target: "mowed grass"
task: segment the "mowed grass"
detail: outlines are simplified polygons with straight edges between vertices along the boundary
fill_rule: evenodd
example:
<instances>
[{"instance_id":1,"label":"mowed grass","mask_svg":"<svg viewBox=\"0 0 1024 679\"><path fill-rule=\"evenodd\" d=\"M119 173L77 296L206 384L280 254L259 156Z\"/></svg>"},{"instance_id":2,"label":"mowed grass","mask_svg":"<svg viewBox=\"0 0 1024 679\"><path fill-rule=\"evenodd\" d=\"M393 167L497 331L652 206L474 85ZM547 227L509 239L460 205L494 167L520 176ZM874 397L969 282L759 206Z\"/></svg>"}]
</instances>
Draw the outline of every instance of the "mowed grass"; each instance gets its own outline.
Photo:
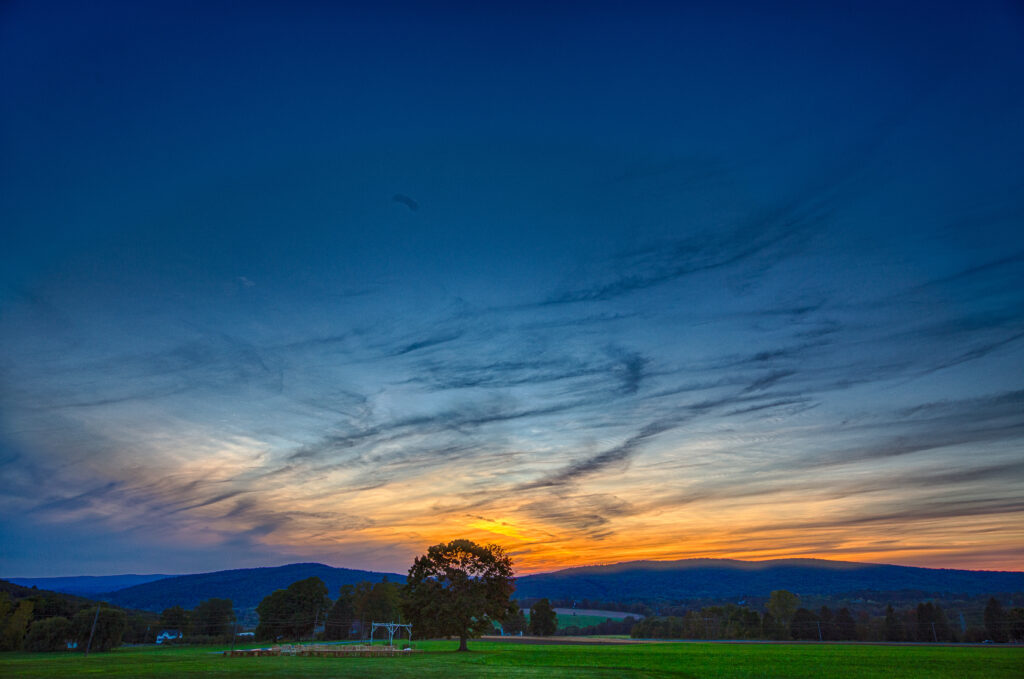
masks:
<instances>
[{"instance_id":1,"label":"mowed grass","mask_svg":"<svg viewBox=\"0 0 1024 679\"><path fill-rule=\"evenodd\" d=\"M611 646L537 645L479 641L470 643L472 653L455 653L455 642L429 642L417 644L427 652L396 658L312 658L294 657L224 658L207 648L129 648L83 658L80 654L0 654L0 677L12 677L234 677L249 679L269 677L404 679L480 677L491 678L625 677L732 678L800 678L971 679L1020 679L1024 674L1024 647L957 647L822 645L757 645L686 643Z\"/></svg>"}]
</instances>

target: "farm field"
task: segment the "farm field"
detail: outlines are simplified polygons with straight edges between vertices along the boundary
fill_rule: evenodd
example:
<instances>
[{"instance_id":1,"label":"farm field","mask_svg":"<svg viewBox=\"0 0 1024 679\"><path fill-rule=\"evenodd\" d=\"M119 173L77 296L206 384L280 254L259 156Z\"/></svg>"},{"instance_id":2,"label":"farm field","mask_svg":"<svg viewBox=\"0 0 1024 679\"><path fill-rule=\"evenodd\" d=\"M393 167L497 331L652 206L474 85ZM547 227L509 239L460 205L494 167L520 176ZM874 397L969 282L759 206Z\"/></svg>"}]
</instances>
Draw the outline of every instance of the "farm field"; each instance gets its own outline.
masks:
<instances>
[{"instance_id":1,"label":"farm field","mask_svg":"<svg viewBox=\"0 0 1024 679\"><path fill-rule=\"evenodd\" d=\"M586 616L592 616L597 618L601 621L610 618L614 620L623 619L627 617L633 617L637 619L645 617L638 614L618 611L598 609L576 609L559 607L554 609L556 613L559 617L565 616L572 617L575 612L575 617Z\"/></svg>"},{"instance_id":2,"label":"farm field","mask_svg":"<svg viewBox=\"0 0 1024 679\"><path fill-rule=\"evenodd\" d=\"M669 643L604 646L532 645L484 641L471 642L472 653L454 653L455 642L437 641L416 644L426 652L399 658L312 658L294 657L224 658L209 647L160 648L127 648L83 658L80 654L44 654L8 653L0 655L0 676L7 678L96 677L230 677L249 678L301 676L311 678L345 677L355 679L445 677L505 677L549 679L555 677L663 677L733 679L777 679L827 677L834 679L863 679L876 677L890 679L984 679L1019 678L1024 664L1024 647L970 647Z\"/></svg>"},{"instance_id":3,"label":"farm field","mask_svg":"<svg viewBox=\"0 0 1024 679\"><path fill-rule=\"evenodd\" d=\"M596 625L606 621L607 619L620 620L633 614L616 611L608 611L593 609L576 609L574 615L574 609L566 608L554 608L557 615L557 629L562 630L572 626L583 627ZM529 609L523 609L524 616L529 620ZM639 618L643 616L633 616Z\"/></svg>"},{"instance_id":4,"label":"farm field","mask_svg":"<svg viewBox=\"0 0 1024 679\"><path fill-rule=\"evenodd\" d=\"M579 614L574 616L570 614L557 613L557 629L561 630L571 626L576 626L580 627L596 625L606 621L609 616L587 615Z\"/></svg>"}]
</instances>

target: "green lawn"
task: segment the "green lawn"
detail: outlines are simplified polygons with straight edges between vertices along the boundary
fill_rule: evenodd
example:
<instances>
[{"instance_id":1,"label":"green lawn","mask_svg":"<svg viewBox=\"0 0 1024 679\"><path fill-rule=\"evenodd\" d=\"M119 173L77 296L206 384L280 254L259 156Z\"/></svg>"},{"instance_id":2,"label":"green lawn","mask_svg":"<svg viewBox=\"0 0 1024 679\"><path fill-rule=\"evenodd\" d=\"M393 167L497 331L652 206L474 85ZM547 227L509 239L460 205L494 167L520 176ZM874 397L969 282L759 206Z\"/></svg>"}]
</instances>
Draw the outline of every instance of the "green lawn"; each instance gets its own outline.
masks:
<instances>
[{"instance_id":1,"label":"green lawn","mask_svg":"<svg viewBox=\"0 0 1024 679\"><path fill-rule=\"evenodd\" d=\"M1024 647L906 647L834 645L747 645L688 643L616 646L587 646L531 645L479 641L470 643L472 653L453 653L456 642L429 642L416 644L428 652L400 658L306 658L296 657L226 658L210 652L211 648L130 648L84 658L79 654L0 653L0 677L168 677L238 677L242 679L269 677L408 679L476 677L501 678L613 677L747 678L798 678L861 679L871 677L890 679L918 678L925 679L1020 679L1024 674Z\"/></svg>"}]
</instances>

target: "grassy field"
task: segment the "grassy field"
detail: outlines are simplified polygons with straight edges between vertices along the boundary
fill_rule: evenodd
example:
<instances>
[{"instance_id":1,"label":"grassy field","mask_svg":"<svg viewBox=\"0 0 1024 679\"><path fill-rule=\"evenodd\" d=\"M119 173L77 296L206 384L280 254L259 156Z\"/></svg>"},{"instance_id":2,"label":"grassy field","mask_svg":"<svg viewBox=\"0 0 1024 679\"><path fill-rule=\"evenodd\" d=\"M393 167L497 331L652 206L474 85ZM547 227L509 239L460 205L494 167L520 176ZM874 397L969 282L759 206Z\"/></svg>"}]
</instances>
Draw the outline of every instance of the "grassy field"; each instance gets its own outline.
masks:
<instances>
[{"instance_id":1,"label":"grassy field","mask_svg":"<svg viewBox=\"0 0 1024 679\"><path fill-rule=\"evenodd\" d=\"M571 626L583 627L596 625L605 621L610 618L615 619L620 619L628 614L613 612L609 614L602 614L598 611L592 611L588 608L586 613L580 612L573 616L572 609L556 608L557 618L557 629L561 630ZM529 609L523 609L524 615L529 621Z\"/></svg>"},{"instance_id":2,"label":"grassy field","mask_svg":"<svg viewBox=\"0 0 1024 679\"><path fill-rule=\"evenodd\" d=\"M429 642L417 644L427 652L399 658L309 658L295 657L225 658L206 648L129 648L83 658L80 654L0 653L0 676L7 678L102 677L237 677L247 679L270 677L404 679L477 677L496 678L618 677L748 679L827 677L831 679L908 678L947 679L1020 679L1024 674L1024 647L960 647L821 645L748 645L689 643L611 646L529 645L479 641L471 643L472 653L454 653L455 642Z\"/></svg>"},{"instance_id":3,"label":"grassy field","mask_svg":"<svg viewBox=\"0 0 1024 679\"><path fill-rule=\"evenodd\" d=\"M584 627L596 625L605 621L608 616L586 615L557 614L557 629L563 629L570 626Z\"/></svg>"}]
</instances>

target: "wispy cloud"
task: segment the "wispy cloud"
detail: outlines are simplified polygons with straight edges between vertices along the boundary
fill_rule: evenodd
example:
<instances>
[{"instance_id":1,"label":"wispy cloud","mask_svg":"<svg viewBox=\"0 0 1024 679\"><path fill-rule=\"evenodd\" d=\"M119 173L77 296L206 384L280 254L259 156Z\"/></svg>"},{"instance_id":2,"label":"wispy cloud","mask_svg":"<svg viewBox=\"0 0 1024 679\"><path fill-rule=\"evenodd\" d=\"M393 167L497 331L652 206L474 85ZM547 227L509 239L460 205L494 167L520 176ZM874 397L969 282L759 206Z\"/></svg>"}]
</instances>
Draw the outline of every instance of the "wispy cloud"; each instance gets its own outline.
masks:
<instances>
[{"instance_id":1,"label":"wispy cloud","mask_svg":"<svg viewBox=\"0 0 1024 679\"><path fill-rule=\"evenodd\" d=\"M403 125L356 118L351 100L383 113L403 106L359 86L343 101L291 81L278 118L225 114L225 128L179 136L181 113L144 108L168 83L123 74L148 128L168 131L166 146L83 139L82 129L107 129L114 113L80 104L78 86L29 87L37 73L12 83L26 110L80 111L62 145L32 137L36 123L11 110L22 131L5 167L21 188L4 194L14 235L0 258L0 510L59 538L89 525L100 545L130 539L208 559L321 558L341 565L398 568L430 542L461 535L507 543L524 570L629 558L791 555L897 559L907 563L1014 564L1024 490L1020 452L1024 437L1024 252L1018 148L1024 100L1005 91L1023 69L992 25L975 27L993 40L958 52L962 70L915 57L968 32L930 26L878 56L820 26L792 38L828 34L840 43L826 59L807 59L805 48L762 61L707 57L720 49L761 56L760 32L722 45L663 33L665 48L634 44L597 93L560 77L583 67L569 62L524 75L537 99L501 80L514 66L471 59L429 62L434 45L424 45L424 70L459 71ZM393 91L417 92L424 81L406 58L370 69L365 81L405 83ZM286 117L293 132L255 148L232 140L260 138ZM707 68L680 67L672 89L642 74L707 60ZM197 92L251 80L226 72ZM91 165L98 143L108 150L103 171ZM225 102L249 102L253 93L229 91ZM179 167L182 158L205 158L204 167ZM56 107L43 90L69 95ZM345 71L326 57L332 79Z\"/></svg>"}]
</instances>

